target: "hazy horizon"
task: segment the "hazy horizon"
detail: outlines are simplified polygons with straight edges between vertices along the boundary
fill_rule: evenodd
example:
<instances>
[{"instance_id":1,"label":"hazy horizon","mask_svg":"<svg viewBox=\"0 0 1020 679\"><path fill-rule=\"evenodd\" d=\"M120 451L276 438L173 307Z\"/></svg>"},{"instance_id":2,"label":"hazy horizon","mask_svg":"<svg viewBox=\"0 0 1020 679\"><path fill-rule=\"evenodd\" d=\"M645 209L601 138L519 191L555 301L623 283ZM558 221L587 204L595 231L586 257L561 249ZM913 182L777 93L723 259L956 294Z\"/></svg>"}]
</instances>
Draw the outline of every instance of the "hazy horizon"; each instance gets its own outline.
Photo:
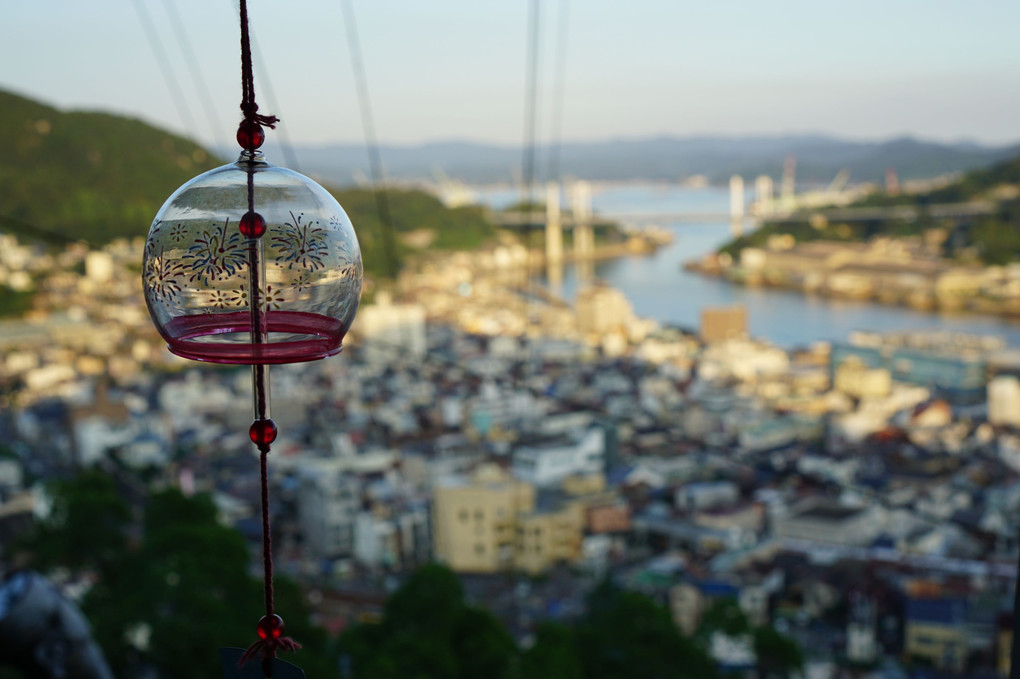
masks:
<instances>
[{"instance_id":1,"label":"hazy horizon","mask_svg":"<svg viewBox=\"0 0 1020 679\"><path fill-rule=\"evenodd\" d=\"M604 0L581 3L559 0L540 4L537 137L544 145L554 136L554 104L559 54L563 53L562 140L582 141L669 136L746 136L818 133L854 140L880 140L909 135L945 143L1013 144L1020 140L1020 123L1012 113L1020 108L1020 55L1012 46L1012 27L1020 23L1020 4L993 0L976 7L950 2L864 0L850 7L791 0L768 6L746 1L689 5L660 0L641 0L624 6ZM85 4L61 0L54 3L17 3L8 9L0 35L0 58L10 65L0 85L64 109L102 110L136 117L210 145L230 143L240 113L238 33L235 2L118 3L106 0ZM378 139L387 144L412 145L454 138L514 146L523 141L528 6L449 0L425 5L382 0L354 5ZM281 132L297 145L362 142L362 126L341 4L306 0L293 3L256 3L249 9L256 48L256 92L262 109L282 117Z\"/></svg>"}]
</instances>

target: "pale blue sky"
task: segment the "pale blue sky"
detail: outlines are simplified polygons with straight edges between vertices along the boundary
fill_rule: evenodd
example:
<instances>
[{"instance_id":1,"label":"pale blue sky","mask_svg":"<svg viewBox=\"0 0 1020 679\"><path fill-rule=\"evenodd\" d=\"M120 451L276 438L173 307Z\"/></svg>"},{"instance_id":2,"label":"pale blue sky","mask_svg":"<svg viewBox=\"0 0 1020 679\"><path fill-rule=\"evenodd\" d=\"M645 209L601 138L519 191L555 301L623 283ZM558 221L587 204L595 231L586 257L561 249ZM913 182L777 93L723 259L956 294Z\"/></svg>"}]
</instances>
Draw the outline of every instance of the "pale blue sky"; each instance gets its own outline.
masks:
<instances>
[{"instance_id":1,"label":"pale blue sky","mask_svg":"<svg viewBox=\"0 0 1020 679\"><path fill-rule=\"evenodd\" d=\"M822 0L705 0L571 0L563 137L580 140L661 135L820 132L873 140L907 133L939 140L969 139L989 143L1020 142L1020 54L1015 35L1020 23L1020 1L866 0L853 3ZM233 0L175 0L175 4L211 92L216 121L210 121L196 91L162 0L37 0L5 3L0 20L0 86L64 107L100 109L136 116L179 132L185 127L145 35L135 3L141 1L160 30L163 50L169 55L199 141L231 143L240 98L238 36ZM456 138L519 144L523 136L526 0L354 0L380 140L403 143ZM362 137L340 0L248 0L252 25L279 107L272 111L262 72L255 75L262 110L282 115L288 136L296 142L361 141ZM548 135L554 47L560 0L544 0L539 132Z\"/></svg>"}]
</instances>

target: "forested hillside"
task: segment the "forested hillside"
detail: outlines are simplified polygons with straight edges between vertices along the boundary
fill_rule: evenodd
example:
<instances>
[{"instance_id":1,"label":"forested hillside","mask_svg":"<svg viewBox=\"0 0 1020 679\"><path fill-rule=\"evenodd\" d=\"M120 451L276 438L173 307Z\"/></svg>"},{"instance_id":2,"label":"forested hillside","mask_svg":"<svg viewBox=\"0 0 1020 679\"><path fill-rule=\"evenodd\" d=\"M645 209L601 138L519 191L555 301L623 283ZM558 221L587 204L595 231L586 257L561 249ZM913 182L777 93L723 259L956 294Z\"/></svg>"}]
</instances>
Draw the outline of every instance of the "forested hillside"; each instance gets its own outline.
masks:
<instances>
[{"instance_id":1,"label":"forested hillside","mask_svg":"<svg viewBox=\"0 0 1020 679\"><path fill-rule=\"evenodd\" d=\"M176 188L194 176L225 162L189 141L137 120L104 113L64 112L11 93L0 91L0 198L0 230L49 241L82 240L97 246L118 237L144 236L158 208ZM362 189L331 190L352 219L361 243L367 272L383 276L398 266L409 250L401 236L408 231L431 231L430 248L456 249L477 247L496 232L479 207L449 209L433 196L420 191L387 189L386 196L393 227L393 261L386 253L375 192Z\"/></svg>"},{"instance_id":2,"label":"forested hillside","mask_svg":"<svg viewBox=\"0 0 1020 679\"><path fill-rule=\"evenodd\" d=\"M63 112L14 94L0 91L0 222L0 228L21 232L37 227L59 235L99 244L120 236L144 234L160 205L172 191L191 177L220 163L205 150L186 140L153 127L141 121L104 113L82 112Z\"/></svg>"}]
</instances>

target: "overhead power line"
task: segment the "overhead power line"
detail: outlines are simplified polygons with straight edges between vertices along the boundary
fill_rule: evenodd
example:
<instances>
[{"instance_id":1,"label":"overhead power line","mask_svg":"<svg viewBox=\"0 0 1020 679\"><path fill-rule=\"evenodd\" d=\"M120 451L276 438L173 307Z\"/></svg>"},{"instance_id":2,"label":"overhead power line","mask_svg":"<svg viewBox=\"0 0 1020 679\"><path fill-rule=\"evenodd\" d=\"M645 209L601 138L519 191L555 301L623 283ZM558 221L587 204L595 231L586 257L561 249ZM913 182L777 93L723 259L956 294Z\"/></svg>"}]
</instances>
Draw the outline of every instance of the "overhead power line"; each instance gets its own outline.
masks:
<instances>
[{"instance_id":1,"label":"overhead power line","mask_svg":"<svg viewBox=\"0 0 1020 679\"><path fill-rule=\"evenodd\" d=\"M527 52L525 80L524 141L522 164L522 189L525 194L524 198L528 203L532 203L535 168L537 92L539 49L540 17L539 0L530 0L527 39Z\"/></svg>"},{"instance_id":2,"label":"overhead power line","mask_svg":"<svg viewBox=\"0 0 1020 679\"><path fill-rule=\"evenodd\" d=\"M286 121L272 87L270 75L260 52L253 27L249 27L250 39L250 45L254 67L260 73L260 89L264 90L266 102L270 111L280 119L275 130L284 159L290 169L300 172L299 164L288 134ZM230 0L235 12L239 15L240 7L238 0Z\"/></svg>"},{"instance_id":3,"label":"overhead power line","mask_svg":"<svg viewBox=\"0 0 1020 679\"><path fill-rule=\"evenodd\" d=\"M147 39L162 73L164 79L184 127L184 137L193 141L194 124L181 89L178 83L147 9L145 0L137 0L134 4Z\"/></svg>"},{"instance_id":4,"label":"overhead power line","mask_svg":"<svg viewBox=\"0 0 1020 679\"><path fill-rule=\"evenodd\" d=\"M277 115L280 119L275 131L279 138L279 144L286 163L290 169L300 172L299 163L288 133L286 119L280 107L271 84L271 79L256 40L253 33L250 40L254 64L256 68L261 75L260 86L264 93L270 111Z\"/></svg>"},{"instance_id":5,"label":"overhead power line","mask_svg":"<svg viewBox=\"0 0 1020 679\"><path fill-rule=\"evenodd\" d=\"M203 108L214 140L220 140L229 138L223 131L215 112L215 108L201 70L194 55L193 49L173 0L164 0L164 4L179 46L185 58L191 79Z\"/></svg>"},{"instance_id":6,"label":"overhead power line","mask_svg":"<svg viewBox=\"0 0 1020 679\"><path fill-rule=\"evenodd\" d=\"M559 9L555 64L553 88L551 100L551 117L550 138L547 174L546 179L552 181L560 181L561 165L562 130L566 71L569 13L569 0L560 0Z\"/></svg>"},{"instance_id":7,"label":"overhead power line","mask_svg":"<svg viewBox=\"0 0 1020 679\"><path fill-rule=\"evenodd\" d=\"M396 256L394 227L386 191L384 170L377 138L369 94L368 84L354 11L351 0L340 0L344 17L360 112L374 187L374 194L382 232L383 250L389 278L396 279L398 264Z\"/></svg>"}]
</instances>

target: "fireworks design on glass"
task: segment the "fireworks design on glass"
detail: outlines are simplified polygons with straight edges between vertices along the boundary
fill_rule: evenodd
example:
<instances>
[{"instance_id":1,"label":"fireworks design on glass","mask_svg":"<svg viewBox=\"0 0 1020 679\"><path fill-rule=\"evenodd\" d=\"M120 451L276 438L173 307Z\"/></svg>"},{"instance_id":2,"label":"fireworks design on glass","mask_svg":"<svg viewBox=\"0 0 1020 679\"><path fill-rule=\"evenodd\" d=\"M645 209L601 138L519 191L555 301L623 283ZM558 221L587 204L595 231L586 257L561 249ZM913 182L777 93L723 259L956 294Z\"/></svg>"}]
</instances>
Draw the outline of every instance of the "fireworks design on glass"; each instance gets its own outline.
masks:
<instances>
[{"instance_id":1,"label":"fireworks design on glass","mask_svg":"<svg viewBox=\"0 0 1020 679\"><path fill-rule=\"evenodd\" d=\"M243 289L236 290L229 294L229 303L236 307L249 307L248 292L246 288L241 288Z\"/></svg>"},{"instance_id":2,"label":"fireworks design on glass","mask_svg":"<svg viewBox=\"0 0 1020 679\"><path fill-rule=\"evenodd\" d=\"M288 268L292 269L295 265L308 269L315 270L324 268L325 264L324 259L327 249L326 232L323 228L315 226L318 222L303 224L303 213L296 216L290 211L291 221L285 222L283 232L273 236L271 240L277 247L281 261L289 262Z\"/></svg>"},{"instance_id":3,"label":"fireworks design on glass","mask_svg":"<svg viewBox=\"0 0 1020 679\"><path fill-rule=\"evenodd\" d=\"M186 227L182 224L179 223L171 228L169 236L175 243L179 243L183 241L187 231Z\"/></svg>"},{"instance_id":4,"label":"fireworks design on glass","mask_svg":"<svg viewBox=\"0 0 1020 679\"><path fill-rule=\"evenodd\" d=\"M227 218L221 227L202 230L200 238L196 238L185 257L193 262L189 281L200 279L203 284L219 278L225 279L237 273L247 262L242 236L238 230L228 230L229 218Z\"/></svg>"},{"instance_id":5,"label":"fireworks design on glass","mask_svg":"<svg viewBox=\"0 0 1020 679\"><path fill-rule=\"evenodd\" d=\"M341 236L335 246L338 249L342 259L353 260L356 256L360 256L360 250L354 243L344 228L344 222L338 217L334 215L330 217L329 222L332 228L333 232Z\"/></svg>"},{"instance_id":6,"label":"fireworks design on glass","mask_svg":"<svg viewBox=\"0 0 1020 679\"><path fill-rule=\"evenodd\" d=\"M249 295L246 287L231 291L214 291L210 296L210 304L219 309L238 308L249 308ZM280 309L282 304L286 302L284 295L278 290L274 290L273 285L268 285L260 300L260 307L262 311L276 310Z\"/></svg>"},{"instance_id":7,"label":"fireworks design on glass","mask_svg":"<svg viewBox=\"0 0 1020 679\"><path fill-rule=\"evenodd\" d=\"M262 311L268 311L275 308L277 311L286 300L282 293L278 290L274 290L272 285L268 285L262 300Z\"/></svg>"},{"instance_id":8,"label":"fireworks design on glass","mask_svg":"<svg viewBox=\"0 0 1020 679\"><path fill-rule=\"evenodd\" d=\"M185 273L183 265L179 262L175 262L164 257L164 248L160 246L157 254L155 244L151 239L147 244L145 280L148 288L156 299L169 301L182 291L183 278ZM158 233L158 227L153 233Z\"/></svg>"},{"instance_id":9,"label":"fireworks design on glass","mask_svg":"<svg viewBox=\"0 0 1020 679\"><path fill-rule=\"evenodd\" d=\"M218 290L215 290L210 293L209 300L210 309L208 306L205 310L207 313L212 311L212 308L219 309L225 309L233 305L233 297L235 293Z\"/></svg>"}]
</instances>

